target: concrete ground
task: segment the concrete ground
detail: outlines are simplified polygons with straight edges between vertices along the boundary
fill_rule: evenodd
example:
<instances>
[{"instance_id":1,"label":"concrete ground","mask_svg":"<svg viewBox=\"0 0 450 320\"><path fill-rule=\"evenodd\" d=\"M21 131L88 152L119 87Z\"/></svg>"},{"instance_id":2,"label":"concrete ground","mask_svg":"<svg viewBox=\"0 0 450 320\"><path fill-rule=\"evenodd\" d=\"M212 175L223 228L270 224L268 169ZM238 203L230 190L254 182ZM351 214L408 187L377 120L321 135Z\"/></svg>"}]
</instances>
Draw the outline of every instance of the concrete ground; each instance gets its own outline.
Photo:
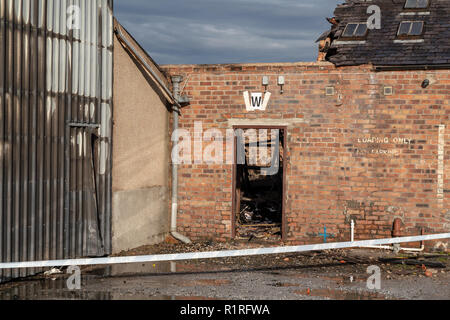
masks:
<instances>
[{"instance_id":1,"label":"concrete ground","mask_svg":"<svg viewBox=\"0 0 450 320\"><path fill-rule=\"evenodd\" d=\"M431 255L407 255L378 250L356 249L281 255L218 259L171 263L117 265L82 268L82 281L80 290L69 290L66 283L69 275L65 274L44 275L0 285L0 300L50 300L54 299L111 300L201 300L214 299L245 300L399 300L405 299L430 300L450 300L450 256L444 253ZM238 249L244 246L236 243L224 244L205 243L189 245L163 245L139 248L121 255L128 255ZM381 288L372 290L368 288L367 281L370 276L367 272L368 266L378 266L381 271ZM402 258L409 258L415 265L392 263L379 259ZM438 267L425 267L429 263L437 263Z\"/></svg>"}]
</instances>

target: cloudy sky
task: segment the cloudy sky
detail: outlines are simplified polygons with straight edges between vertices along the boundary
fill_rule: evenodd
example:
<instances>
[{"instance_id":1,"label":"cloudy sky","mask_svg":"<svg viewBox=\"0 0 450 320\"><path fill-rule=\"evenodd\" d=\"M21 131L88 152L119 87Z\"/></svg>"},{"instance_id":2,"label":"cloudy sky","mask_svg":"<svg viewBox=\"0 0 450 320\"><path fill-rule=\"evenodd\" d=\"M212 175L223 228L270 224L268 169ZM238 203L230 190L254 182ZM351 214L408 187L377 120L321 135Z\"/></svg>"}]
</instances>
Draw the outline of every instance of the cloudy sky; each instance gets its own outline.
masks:
<instances>
[{"instance_id":1,"label":"cloudy sky","mask_svg":"<svg viewBox=\"0 0 450 320\"><path fill-rule=\"evenodd\" d=\"M115 0L115 14L121 23L140 43L158 64L200 64L223 63L313 61L317 58L317 45L315 41L321 33L331 28L324 17L331 17L337 4L345 2L344 0Z\"/></svg>"}]
</instances>

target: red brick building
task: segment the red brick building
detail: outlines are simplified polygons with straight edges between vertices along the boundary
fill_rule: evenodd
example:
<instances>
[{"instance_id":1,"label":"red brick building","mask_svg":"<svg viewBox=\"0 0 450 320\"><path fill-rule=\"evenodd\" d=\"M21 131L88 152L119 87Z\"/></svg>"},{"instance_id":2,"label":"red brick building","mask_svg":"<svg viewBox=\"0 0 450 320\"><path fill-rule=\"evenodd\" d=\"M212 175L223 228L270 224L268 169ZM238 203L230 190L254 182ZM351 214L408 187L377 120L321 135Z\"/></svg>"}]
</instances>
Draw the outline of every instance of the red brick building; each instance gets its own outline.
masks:
<instances>
[{"instance_id":1,"label":"red brick building","mask_svg":"<svg viewBox=\"0 0 450 320\"><path fill-rule=\"evenodd\" d=\"M280 183L274 183L269 191L274 192L274 184L280 195L280 207L270 211L279 210L280 220L260 218L256 224L242 222L241 217L244 211L262 211L257 205L247 210L245 193L255 187L241 179L244 172L257 169L224 162L236 153L236 145L230 150L223 141L223 164L195 163L194 146L192 150L192 163L179 165L178 231L193 239L213 239L221 241L242 236L238 229L242 226L255 230L279 225L283 240L294 243L319 243L323 241L324 225L334 241L350 239L350 224L353 219L356 225L356 239L372 239L392 236L393 223L398 217L402 222L402 235L413 235L450 232L450 58L447 50L433 60L420 58L427 48L432 52L438 36L448 46L449 39L434 32L430 22L420 36L400 37L395 33L405 19L401 13L410 11L401 4L397 4L388 21L395 26L382 32L393 32L392 43L391 54L379 55L370 54L370 45L377 43L376 30L365 30L364 40L340 39L350 23L363 21L367 4L354 1L336 9L338 25L323 36L329 40L328 51L324 56L327 61L312 63L249 64L229 65L174 65L162 67L168 75L183 75L182 92L190 98L190 104L181 110L180 128L189 130L193 142L195 122L201 122L204 130L217 129L227 138L227 129L281 129ZM266 110L247 111L244 92L263 94L266 90L272 94ZM414 20L432 19L444 3L431 1L425 9L429 14L414 11ZM448 242L431 242L432 247L447 249ZM392 49L406 51L405 59L401 60ZM251 201L265 201L266 195L259 194ZM361 46L367 46L365 59L361 60ZM204 148L214 140L208 137L203 143ZM258 233L246 232L247 237Z\"/></svg>"}]
</instances>

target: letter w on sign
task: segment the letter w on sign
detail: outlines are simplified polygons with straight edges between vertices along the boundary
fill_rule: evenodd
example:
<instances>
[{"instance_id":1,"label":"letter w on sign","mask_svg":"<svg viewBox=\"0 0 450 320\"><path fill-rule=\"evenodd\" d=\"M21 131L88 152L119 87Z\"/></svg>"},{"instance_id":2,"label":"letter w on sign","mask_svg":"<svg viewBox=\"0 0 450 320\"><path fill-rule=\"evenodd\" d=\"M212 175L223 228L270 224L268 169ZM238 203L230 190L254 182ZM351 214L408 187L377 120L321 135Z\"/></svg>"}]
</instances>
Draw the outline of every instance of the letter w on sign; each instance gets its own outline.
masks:
<instances>
[{"instance_id":1,"label":"letter w on sign","mask_svg":"<svg viewBox=\"0 0 450 320\"><path fill-rule=\"evenodd\" d=\"M246 108L249 112L258 110L262 111L266 111L271 96L271 92L266 92L266 93L263 100L263 94L261 93L251 93L251 94L247 91L244 92L244 97Z\"/></svg>"}]
</instances>

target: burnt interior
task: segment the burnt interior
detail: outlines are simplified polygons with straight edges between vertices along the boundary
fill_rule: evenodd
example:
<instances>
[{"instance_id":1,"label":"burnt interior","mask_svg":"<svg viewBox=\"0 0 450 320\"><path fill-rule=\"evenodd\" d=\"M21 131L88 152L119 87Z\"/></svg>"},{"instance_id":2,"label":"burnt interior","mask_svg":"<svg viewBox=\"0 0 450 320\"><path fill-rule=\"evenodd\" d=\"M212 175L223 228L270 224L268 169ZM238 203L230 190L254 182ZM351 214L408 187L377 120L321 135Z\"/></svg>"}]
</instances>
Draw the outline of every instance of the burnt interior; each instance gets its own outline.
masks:
<instances>
[{"instance_id":1,"label":"burnt interior","mask_svg":"<svg viewBox=\"0 0 450 320\"><path fill-rule=\"evenodd\" d=\"M271 130L269 130L267 141L257 141L259 146L267 144L269 163L263 163L251 164L250 157L250 149L251 143L245 143L245 164L237 164L236 177L236 206L235 210L236 218L236 238L241 240L246 239L250 240L254 239L274 241L281 241L282 233L283 191L283 178L284 174L283 170L284 152L284 131L276 129L279 134L278 136L279 142L278 147L275 146L276 139L272 141L271 134Z\"/></svg>"}]
</instances>

